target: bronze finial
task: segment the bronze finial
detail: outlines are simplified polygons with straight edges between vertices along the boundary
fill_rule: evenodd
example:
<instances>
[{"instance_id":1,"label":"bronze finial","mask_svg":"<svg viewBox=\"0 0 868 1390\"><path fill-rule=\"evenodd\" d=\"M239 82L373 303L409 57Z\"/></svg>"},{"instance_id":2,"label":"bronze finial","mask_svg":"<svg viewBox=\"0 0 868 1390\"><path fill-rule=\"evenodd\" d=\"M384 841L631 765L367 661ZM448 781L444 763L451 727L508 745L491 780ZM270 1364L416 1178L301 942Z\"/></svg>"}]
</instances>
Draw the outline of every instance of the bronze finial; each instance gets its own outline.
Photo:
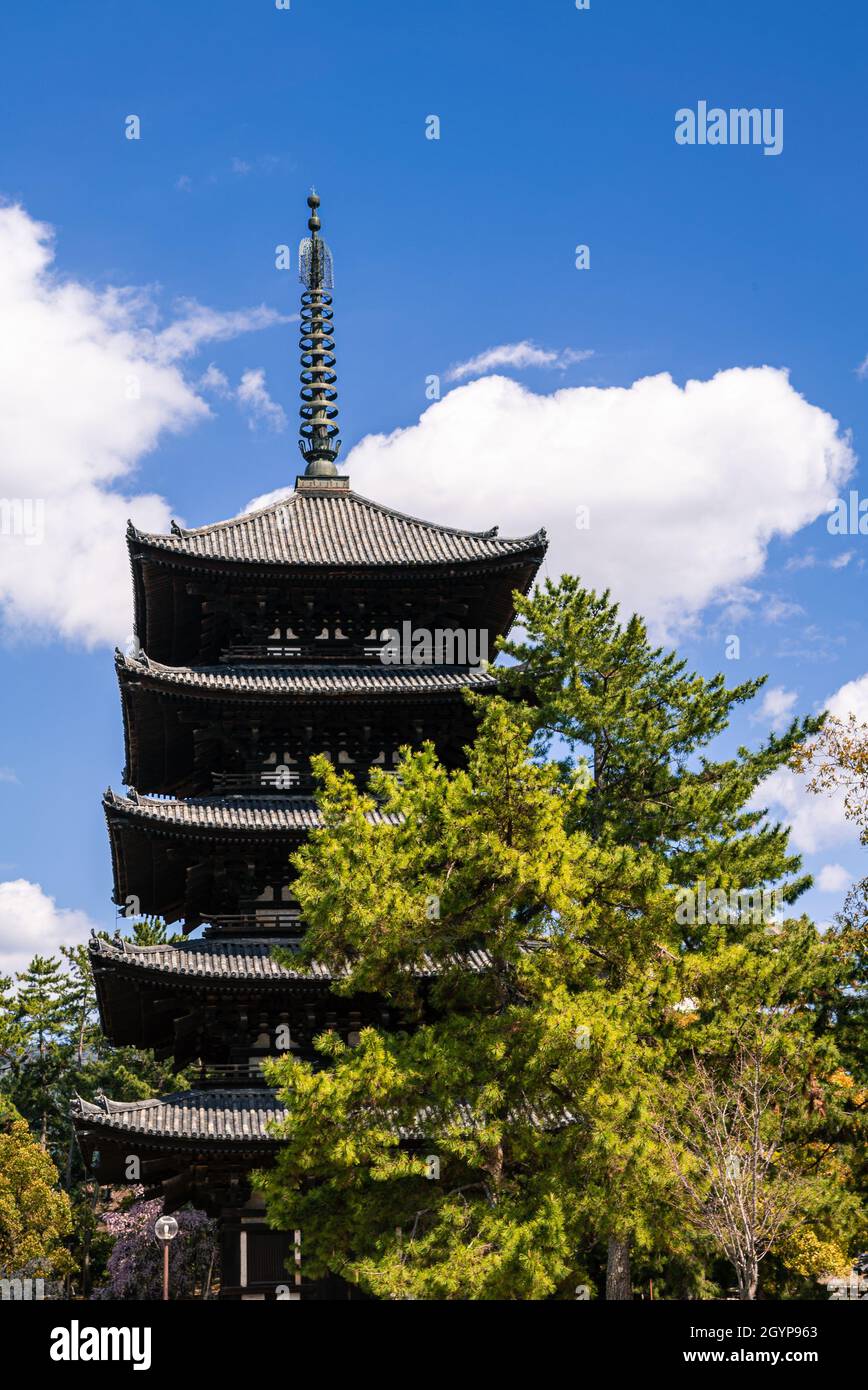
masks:
<instances>
[{"instance_id":1,"label":"bronze finial","mask_svg":"<svg viewBox=\"0 0 868 1390\"><path fill-rule=\"evenodd\" d=\"M318 234L322 225L317 212L320 200L313 187L307 199L310 214L308 225L310 235L301 241L299 249L299 276L304 287L301 306L301 421L299 446L307 464L305 475L312 477L337 477L335 462L340 447L338 417L332 307L333 261L330 249Z\"/></svg>"}]
</instances>

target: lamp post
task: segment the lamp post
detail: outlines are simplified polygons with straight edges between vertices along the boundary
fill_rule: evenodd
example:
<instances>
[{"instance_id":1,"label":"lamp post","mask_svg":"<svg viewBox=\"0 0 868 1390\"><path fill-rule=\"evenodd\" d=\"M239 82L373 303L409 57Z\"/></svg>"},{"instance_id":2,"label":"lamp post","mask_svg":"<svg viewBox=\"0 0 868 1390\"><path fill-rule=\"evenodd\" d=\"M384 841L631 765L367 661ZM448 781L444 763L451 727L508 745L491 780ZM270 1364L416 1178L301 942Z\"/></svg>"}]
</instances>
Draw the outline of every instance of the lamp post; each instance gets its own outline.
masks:
<instances>
[{"instance_id":1,"label":"lamp post","mask_svg":"<svg viewBox=\"0 0 868 1390\"><path fill-rule=\"evenodd\" d=\"M157 1239L163 1246L163 1300L167 1301L169 1297L169 1250L170 1242L177 1236L179 1229L178 1221L173 1216L160 1216L155 1223L154 1232Z\"/></svg>"}]
</instances>

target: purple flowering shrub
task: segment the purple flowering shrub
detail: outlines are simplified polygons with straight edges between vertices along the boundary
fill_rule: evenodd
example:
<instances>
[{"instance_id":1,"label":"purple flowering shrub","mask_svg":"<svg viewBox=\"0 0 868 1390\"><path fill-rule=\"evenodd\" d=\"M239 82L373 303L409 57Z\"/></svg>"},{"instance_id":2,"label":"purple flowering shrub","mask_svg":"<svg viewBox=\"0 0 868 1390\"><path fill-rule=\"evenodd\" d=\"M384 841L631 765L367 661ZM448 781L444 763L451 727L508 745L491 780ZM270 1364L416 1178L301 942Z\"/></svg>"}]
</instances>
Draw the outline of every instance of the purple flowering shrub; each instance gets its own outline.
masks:
<instances>
[{"instance_id":1,"label":"purple flowering shrub","mask_svg":"<svg viewBox=\"0 0 868 1390\"><path fill-rule=\"evenodd\" d=\"M163 1257L162 1246L154 1236L154 1223L163 1212L163 1201L158 1199L138 1200L123 1210L106 1214L102 1222L115 1242L106 1264L108 1283L93 1293L95 1299L152 1301L162 1299ZM184 1209L174 1213L179 1226L179 1233L170 1243L169 1266L169 1294L171 1299L191 1298L202 1293L210 1271L212 1287L219 1273L217 1222L200 1210Z\"/></svg>"}]
</instances>

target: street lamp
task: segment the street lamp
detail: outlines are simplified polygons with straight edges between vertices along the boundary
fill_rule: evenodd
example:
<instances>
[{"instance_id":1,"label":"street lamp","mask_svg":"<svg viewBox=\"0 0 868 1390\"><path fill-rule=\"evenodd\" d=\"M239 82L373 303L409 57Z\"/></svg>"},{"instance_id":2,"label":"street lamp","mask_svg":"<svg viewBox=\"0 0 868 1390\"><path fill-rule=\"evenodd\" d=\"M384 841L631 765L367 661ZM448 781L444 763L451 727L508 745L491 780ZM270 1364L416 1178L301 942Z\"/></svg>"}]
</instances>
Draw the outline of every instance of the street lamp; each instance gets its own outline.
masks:
<instances>
[{"instance_id":1,"label":"street lamp","mask_svg":"<svg viewBox=\"0 0 868 1390\"><path fill-rule=\"evenodd\" d=\"M163 1300L167 1301L169 1297L169 1243L178 1235L179 1227L177 1220L172 1216L160 1216L155 1223L154 1232L157 1239L163 1246Z\"/></svg>"}]
</instances>

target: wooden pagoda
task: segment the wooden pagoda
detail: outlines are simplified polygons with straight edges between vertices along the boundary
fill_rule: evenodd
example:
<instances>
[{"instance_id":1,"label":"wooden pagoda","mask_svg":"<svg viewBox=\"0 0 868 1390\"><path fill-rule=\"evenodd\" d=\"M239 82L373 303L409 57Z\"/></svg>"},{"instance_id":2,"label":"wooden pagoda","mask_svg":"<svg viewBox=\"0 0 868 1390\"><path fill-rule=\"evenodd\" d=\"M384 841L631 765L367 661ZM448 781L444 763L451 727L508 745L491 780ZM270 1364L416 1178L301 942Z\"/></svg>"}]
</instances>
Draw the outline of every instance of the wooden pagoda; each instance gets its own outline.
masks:
<instances>
[{"instance_id":1,"label":"wooden pagoda","mask_svg":"<svg viewBox=\"0 0 868 1390\"><path fill-rule=\"evenodd\" d=\"M338 448L330 252L319 235L318 197L310 195L309 237L302 242L302 451L307 467L288 495L258 511L215 524L156 536L128 527L137 638L135 654L115 656L124 723L126 795L108 790L104 799L113 864L115 904L182 924L184 936L166 945L139 947L122 938L92 938L90 948L102 1028L110 1043L147 1048L201 1074L194 1088L150 1101L76 1101L75 1124L82 1151L102 1182L129 1182L131 1171L172 1210L190 1200L222 1218L222 1296L241 1299L286 1296L291 1235L269 1231L248 1174L273 1159L277 1143L269 1131L280 1105L261 1077L261 1061L288 1045L297 1056L313 1057L312 1039L325 1028L338 1029L349 1043L364 1024L392 1027L399 1021L380 999L335 996L326 970L294 971L272 959L272 946L297 947L305 928L293 896L289 857L318 822L309 759L318 752L363 780L371 767L393 768L401 746L431 740L449 766L458 764L474 727L464 690L493 690L497 677L483 665L429 661L386 665L383 646L409 622L414 630L482 632L493 646L514 620L513 592L528 590L546 549L544 532L513 540L424 522L358 496L334 466ZM347 1296L321 1284L304 1289L304 1297Z\"/></svg>"}]
</instances>

